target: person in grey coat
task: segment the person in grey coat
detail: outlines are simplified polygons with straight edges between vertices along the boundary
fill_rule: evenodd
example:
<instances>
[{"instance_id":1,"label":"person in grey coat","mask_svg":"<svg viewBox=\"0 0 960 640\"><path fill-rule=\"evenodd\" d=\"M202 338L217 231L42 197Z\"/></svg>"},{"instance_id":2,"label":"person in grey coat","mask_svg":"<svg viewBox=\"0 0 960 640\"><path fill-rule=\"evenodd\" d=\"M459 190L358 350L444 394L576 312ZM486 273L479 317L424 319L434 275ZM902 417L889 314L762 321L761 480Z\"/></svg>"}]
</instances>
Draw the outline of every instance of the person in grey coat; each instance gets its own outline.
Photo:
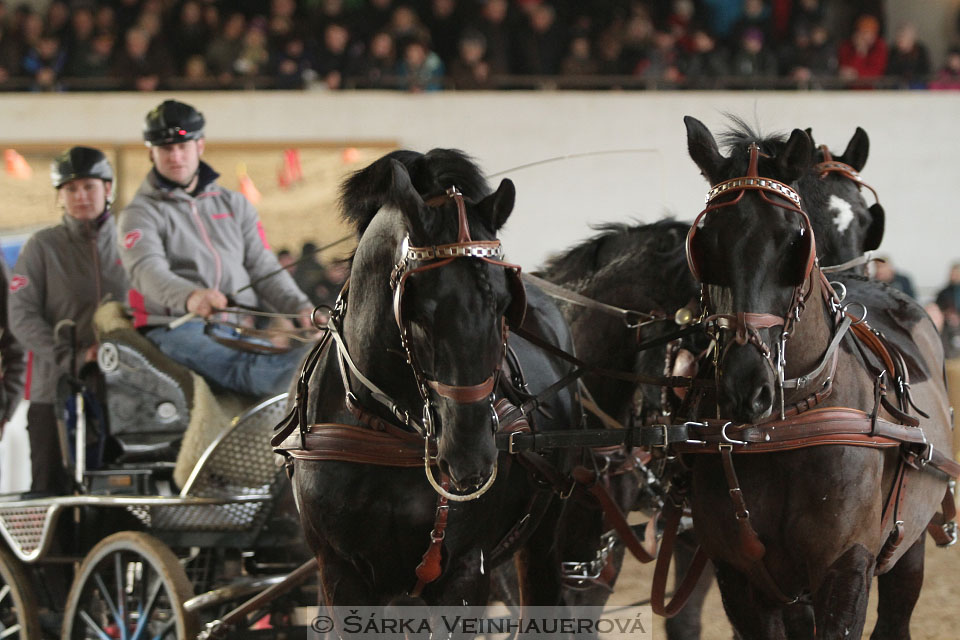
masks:
<instances>
[{"instance_id":1,"label":"person in grey coat","mask_svg":"<svg viewBox=\"0 0 960 640\"><path fill-rule=\"evenodd\" d=\"M8 306L10 330L29 352L26 397L30 402L27 417L27 426L31 450L32 491L47 493L67 493L70 487L60 452L54 404L58 380L65 374L75 374L84 364L96 361L97 342L93 326L93 315L98 305L105 299L123 300L128 287L116 247L116 228L111 213L113 170L105 155L97 149L77 146L66 151L55 159L51 168L51 180L65 214L61 224L38 231L25 244L13 269L9 285ZM62 319L76 323L76 347L54 336L55 328Z\"/></svg>"},{"instance_id":2,"label":"person in grey coat","mask_svg":"<svg viewBox=\"0 0 960 640\"><path fill-rule=\"evenodd\" d=\"M301 324L308 328L313 306L270 250L257 213L243 195L217 184L218 173L200 159L205 147L203 115L189 105L169 99L148 113L143 134L154 166L119 218L118 236L122 261L131 283L130 301L136 326L152 327L144 334L168 356L203 376L215 387L258 397L284 392L305 352L300 349L281 354L256 353L235 349L215 341L205 330L205 323L198 319L170 328L169 317L189 314L206 320L233 303L258 308L265 302L271 310L300 315Z\"/></svg>"}]
</instances>

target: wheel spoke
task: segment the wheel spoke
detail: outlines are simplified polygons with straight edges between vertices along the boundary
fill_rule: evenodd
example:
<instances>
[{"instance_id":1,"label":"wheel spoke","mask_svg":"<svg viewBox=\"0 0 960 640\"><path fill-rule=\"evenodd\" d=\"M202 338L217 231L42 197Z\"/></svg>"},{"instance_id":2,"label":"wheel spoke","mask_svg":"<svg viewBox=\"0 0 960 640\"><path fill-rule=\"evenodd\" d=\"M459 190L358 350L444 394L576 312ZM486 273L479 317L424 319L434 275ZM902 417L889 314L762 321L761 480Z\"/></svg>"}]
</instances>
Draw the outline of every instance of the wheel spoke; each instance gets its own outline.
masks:
<instances>
[{"instance_id":1,"label":"wheel spoke","mask_svg":"<svg viewBox=\"0 0 960 640\"><path fill-rule=\"evenodd\" d=\"M0 639L9 637L19 632L21 628L21 624L16 624L4 630L0 635Z\"/></svg>"},{"instance_id":2,"label":"wheel spoke","mask_svg":"<svg viewBox=\"0 0 960 640\"><path fill-rule=\"evenodd\" d=\"M140 618L131 640L139 640L141 632L149 621L155 607L157 598L164 585L161 577L158 575L149 595L145 606L140 609ZM147 572L147 568L144 566L144 582L146 582Z\"/></svg>"},{"instance_id":3,"label":"wheel spoke","mask_svg":"<svg viewBox=\"0 0 960 640\"><path fill-rule=\"evenodd\" d=\"M122 555L119 551L114 554L114 563L115 577L117 588L117 602L118 624L121 634L121 640L128 640L127 618L125 590L124 586L125 576L123 569Z\"/></svg>"},{"instance_id":4,"label":"wheel spoke","mask_svg":"<svg viewBox=\"0 0 960 640\"><path fill-rule=\"evenodd\" d=\"M88 613L84 610L80 610L79 615L88 628L96 634L102 640L112 640L94 621Z\"/></svg>"},{"instance_id":5,"label":"wheel spoke","mask_svg":"<svg viewBox=\"0 0 960 640\"><path fill-rule=\"evenodd\" d=\"M11 587L5 584L0 590L0 602L2 602L8 595L11 591Z\"/></svg>"},{"instance_id":6,"label":"wheel spoke","mask_svg":"<svg viewBox=\"0 0 960 640\"><path fill-rule=\"evenodd\" d=\"M123 629L123 621L115 604L110 596L103 579L98 571L93 576L95 582L98 587L109 610L114 619L120 628Z\"/></svg>"}]
</instances>

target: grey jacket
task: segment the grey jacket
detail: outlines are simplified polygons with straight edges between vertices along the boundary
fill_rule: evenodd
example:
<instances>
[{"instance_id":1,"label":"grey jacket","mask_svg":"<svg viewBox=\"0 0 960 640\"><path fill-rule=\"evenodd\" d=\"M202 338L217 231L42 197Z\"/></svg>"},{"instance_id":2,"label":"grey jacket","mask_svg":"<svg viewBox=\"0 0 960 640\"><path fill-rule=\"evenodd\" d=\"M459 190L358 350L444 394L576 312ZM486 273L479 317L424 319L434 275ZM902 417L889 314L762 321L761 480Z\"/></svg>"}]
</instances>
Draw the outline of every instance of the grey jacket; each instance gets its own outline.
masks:
<instances>
[{"instance_id":1,"label":"grey jacket","mask_svg":"<svg viewBox=\"0 0 960 640\"><path fill-rule=\"evenodd\" d=\"M70 344L64 341L57 345L53 330L60 320L71 319L76 323L78 348L76 365L80 366L84 350L96 342L92 319L98 304L106 299L123 300L128 288L126 277L120 262L115 242L116 232L113 217L108 214L98 222L85 223L65 215L62 224L39 231L26 242L13 269L9 287L8 304L10 328L14 335L30 352L26 397L35 403L52 403L55 399L56 384L62 373L70 373L73 364Z\"/></svg>"},{"instance_id":2,"label":"grey jacket","mask_svg":"<svg viewBox=\"0 0 960 640\"><path fill-rule=\"evenodd\" d=\"M10 331L6 304L11 276L6 263L0 257L0 273L2 277L0 284L0 377L3 381L0 385L0 437L2 437L3 425L9 420L16 408L23 393L26 362L23 348Z\"/></svg>"},{"instance_id":3,"label":"grey jacket","mask_svg":"<svg viewBox=\"0 0 960 640\"><path fill-rule=\"evenodd\" d=\"M121 259L132 284L130 300L137 326L153 323L147 315L178 316L186 313L186 301L191 292L199 288L215 289L233 297L240 304L256 306L262 301L277 311L291 313L311 306L308 298L296 285L288 272L282 271L241 292L236 292L254 281L280 269L279 263L267 244L263 229L255 210L242 194L218 186L215 181L217 174L204 163L200 165L200 191L194 196L164 181L153 169L118 219L118 235Z\"/></svg>"}]
</instances>

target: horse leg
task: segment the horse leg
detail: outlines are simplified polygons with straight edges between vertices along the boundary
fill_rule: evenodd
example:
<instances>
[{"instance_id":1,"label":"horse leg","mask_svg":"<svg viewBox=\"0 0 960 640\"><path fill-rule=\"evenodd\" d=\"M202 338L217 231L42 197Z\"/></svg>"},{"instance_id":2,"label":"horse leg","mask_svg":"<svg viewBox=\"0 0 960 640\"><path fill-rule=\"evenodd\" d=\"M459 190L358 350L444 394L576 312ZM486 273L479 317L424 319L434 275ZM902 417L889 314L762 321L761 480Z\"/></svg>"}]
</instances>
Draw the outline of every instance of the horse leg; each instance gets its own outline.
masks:
<instances>
[{"instance_id":1,"label":"horse leg","mask_svg":"<svg viewBox=\"0 0 960 640\"><path fill-rule=\"evenodd\" d=\"M889 571L878 577L878 619L870 640L884 640L889 639L910 640L909 624L912 613L921 591L924 569L924 546L926 534L924 533L905 553Z\"/></svg>"},{"instance_id":2,"label":"horse leg","mask_svg":"<svg viewBox=\"0 0 960 640\"><path fill-rule=\"evenodd\" d=\"M562 504L559 500L554 500L539 524L522 547L517 563L519 583L523 606L556 606L562 602L562 586L560 549L557 540L557 531Z\"/></svg>"},{"instance_id":3,"label":"horse leg","mask_svg":"<svg viewBox=\"0 0 960 640\"><path fill-rule=\"evenodd\" d=\"M816 627L816 636L818 640L853 638L861 638L864 628L869 593L875 562L874 555L861 544L855 544L830 565L815 592L813 598Z\"/></svg>"},{"instance_id":4,"label":"horse leg","mask_svg":"<svg viewBox=\"0 0 960 640\"><path fill-rule=\"evenodd\" d=\"M725 611L739 640L787 640L780 605L771 604L768 598L759 593L744 574L726 563L716 563L715 568L717 582L720 589Z\"/></svg>"},{"instance_id":5,"label":"horse leg","mask_svg":"<svg viewBox=\"0 0 960 640\"><path fill-rule=\"evenodd\" d=\"M701 621L703 604L707 594L713 582L713 574L712 565L708 563L701 576L685 607L675 616L664 621L668 640L698 640L701 636ZM675 566L675 584L679 584L687 572L694 555L696 544L688 531L678 536L674 554Z\"/></svg>"}]
</instances>

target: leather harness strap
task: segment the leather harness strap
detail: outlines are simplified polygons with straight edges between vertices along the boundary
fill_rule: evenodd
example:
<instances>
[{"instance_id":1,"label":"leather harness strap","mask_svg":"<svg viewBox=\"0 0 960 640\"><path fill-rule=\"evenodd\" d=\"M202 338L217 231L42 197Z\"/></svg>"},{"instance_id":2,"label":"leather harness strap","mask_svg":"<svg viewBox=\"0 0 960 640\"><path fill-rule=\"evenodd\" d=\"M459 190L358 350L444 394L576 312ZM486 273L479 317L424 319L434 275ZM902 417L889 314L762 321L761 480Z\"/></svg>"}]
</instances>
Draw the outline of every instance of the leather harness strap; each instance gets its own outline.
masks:
<instances>
[{"instance_id":1,"label":"leather harness strap","mask_svg":"<svg viewBox=\"0 0 960 640\"><path fill-rule=\"evenodd\" d=\"M668 496L664 506L665 528L654 572L650 601L653 612L667 618L675 616L684 606L695 588L707 562L708 558L704 550L698 546L685 576L675 589L673 597L669 603L665 603L666 584L683 510L682 502L676 505Z\"/></svg>"},{"instance_id":2,"label":"leather harness strap","mask_svg":"<svg viewBox=\"0 0 960 640\"><path fill-rule=\"evenodd\" d=\"M575 480L595 498L600 505L610 526L615 530L621 541L636 559L642 563L648 563L656 559L657 551L656 525L653 519L647 524L643 542L636 535L632 527L628 524L625 516L611 496L602 482L600 482L597 473L579 464L572 472Z\"/></svg>"}]
</instances>

